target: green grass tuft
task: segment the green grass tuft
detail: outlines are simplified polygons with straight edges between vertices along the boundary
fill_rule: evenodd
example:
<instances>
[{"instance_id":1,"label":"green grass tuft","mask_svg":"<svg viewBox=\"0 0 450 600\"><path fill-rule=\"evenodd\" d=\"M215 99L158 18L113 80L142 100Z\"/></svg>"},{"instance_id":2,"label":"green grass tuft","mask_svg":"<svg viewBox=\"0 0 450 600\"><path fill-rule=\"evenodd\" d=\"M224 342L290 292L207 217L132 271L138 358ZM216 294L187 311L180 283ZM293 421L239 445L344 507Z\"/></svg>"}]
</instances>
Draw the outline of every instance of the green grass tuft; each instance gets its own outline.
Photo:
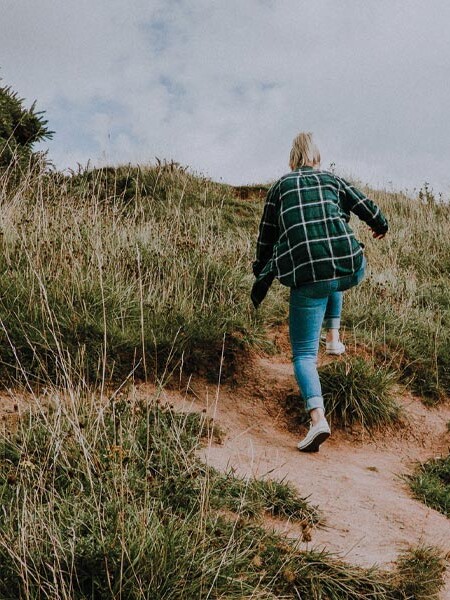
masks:
<instances>
[{"instance_id":1,"label":"green grass tuft","mask_svg":"<svg viewBox=\"0 0 450 600\"><path fill-rule=\"evenodd\" d=\"M446 457L432 459L422 464L418 465L414 473L406 478L415 497L419 499L427 505L450 517L450 455Z\"/></svg>"},{"instance_id":2,"label":"green grass tuft","mask_svg":"<svg viewBox=\"0 0 450 600\"><path fill-rule=\"evenodd\" d=\"M401 415L400 408L393 397L392 386L395 380L393 372L387 370L383 367L378 367L370 361L359 357L352 357L330 363L320 368L319 373L327 412L334 423L340 426L359 424L368 429L385 425L391 425L397 422Z\"/></svg>"},{"instance_id":3,"label":"green grass tuft","mask_svg":"<svg viewBox=\"0 0 450 600\"><path fill-rule=\"evenodd\" d=\"M266 513L276 517L286 518L306 524L317 524L321 520L319 510L308 503L307 499L299 497L298 493L293 486L288 483L268 479L262 480L236 477L232 471L222 474L215 472L211 484L210 494L211 498L211 506L215 508L225 508L243 515L253 517Z\"/></svg>"},{"instance_id":4,"label":"green grass tuft","mask_svg":"<svg viewBox=\"0 0 450 600\"><path fill-rule=\"evenodd\" d=\"M403 554L398 561L398 571L403 584L400 584L403 592L407 598L412 598L415 600L439 600L439 592L443 584L443 579L446 568L446 561L441 552L434 547L422 546L421 547L413 548Z\"/></svg>"}]
</instances>

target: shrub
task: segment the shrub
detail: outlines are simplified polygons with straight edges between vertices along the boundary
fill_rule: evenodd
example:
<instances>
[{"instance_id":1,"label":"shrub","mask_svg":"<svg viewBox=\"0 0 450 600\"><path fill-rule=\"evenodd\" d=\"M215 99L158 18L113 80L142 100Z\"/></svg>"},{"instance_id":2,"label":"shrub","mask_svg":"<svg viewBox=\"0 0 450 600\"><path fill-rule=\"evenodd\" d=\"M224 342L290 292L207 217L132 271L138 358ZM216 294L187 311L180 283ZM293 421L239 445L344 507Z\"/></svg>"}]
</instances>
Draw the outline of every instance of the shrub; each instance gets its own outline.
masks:
<instances>
[{"instance_id":1,"label":"shrub","mask_svg":"<svg viewBox=\"0 0 450 600\"><path fill-rule=\"evenodd\" d=\"M47 129L47 122L43 117L41 112L36 112L34 102L29 109L25 109L23 105L24 101L9 87L0 86L0 168L16 163L27 165L32 153L32 147L34 143L51 138L53 133Z\"/></svg>"}]
</instances>

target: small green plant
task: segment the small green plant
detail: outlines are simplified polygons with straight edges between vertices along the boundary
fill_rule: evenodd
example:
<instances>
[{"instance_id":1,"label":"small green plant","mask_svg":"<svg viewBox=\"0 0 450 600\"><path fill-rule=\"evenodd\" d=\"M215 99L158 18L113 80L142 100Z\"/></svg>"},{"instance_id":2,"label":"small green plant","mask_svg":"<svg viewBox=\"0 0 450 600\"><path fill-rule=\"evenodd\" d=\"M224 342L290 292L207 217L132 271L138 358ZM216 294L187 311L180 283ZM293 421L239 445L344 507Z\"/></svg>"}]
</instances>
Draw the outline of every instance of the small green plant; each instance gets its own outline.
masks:
<instances>
[{"instance_id":1,"label":"small green plant","mask_svg":"<svg viewBox=\"0 0 450 600\"><path fill-rule=\"evenodd\" d=\"M419 189L418 198L421 202L432 206L436 204L436 198L432 188L430 186L429 182L424 182L423 186Z\"/></svg>"},{"instance_id":2,"label":"small green plant","mask_svg":"<svg viewBox=\"0 0 450 600\"><path fill-rule=\"evenodd\" d=\"M450 517L450 455L446 457L432 459L422 464L418 465L414 473L406 478L415 497L419 499L427 505Z\"/></svg>"},{"instance_id":3,"label":"small green plant","mask_svg":"<svg viewBox=\"0 0 450 600\"><path fill-rule=\"evenodd\" d=\"M319 369L319 373L328 414L337 425L344 426L359 424L366 428L370 428L393 424L399 420L401 412L399 406L395 401L392 391L392 386L395 379L394 374L383 367L378 367L369 360L358 357L353 357L333 362Z\"/></svg>"}]
</instances>

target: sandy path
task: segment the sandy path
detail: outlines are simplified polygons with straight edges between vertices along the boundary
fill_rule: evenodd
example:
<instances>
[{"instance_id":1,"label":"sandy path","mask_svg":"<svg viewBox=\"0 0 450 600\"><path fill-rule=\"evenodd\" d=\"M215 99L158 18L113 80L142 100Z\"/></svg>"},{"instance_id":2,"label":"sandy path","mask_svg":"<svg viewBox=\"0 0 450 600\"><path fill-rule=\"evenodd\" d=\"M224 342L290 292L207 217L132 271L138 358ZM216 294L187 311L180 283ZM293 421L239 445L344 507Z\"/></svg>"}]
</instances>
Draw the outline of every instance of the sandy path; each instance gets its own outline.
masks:
<instances>
[{"instance_id":1,"label":"sandy path","mask_svg":"<svg viewBox=\"0 0 450 600\"><path fill-rule=\"evenodd\" d=\"M387 568L392 566L400 552L410 546L422 543L437 546L450 553L450 519L413 499L401 475L411 472L416 461L447 454L450 446L450 435L446 426L450 419L450 406L428 409L417 399L407 393L398 399L407 412L407 424L393 432L380 432L375 435L335 431L318 454L301 454L295 445L305 432L301 427L294 433L280 399L296 390L291 364L282 358L256 358L252 373L258 373L258 381L249 379L243 386L218 388L199 382L191 383L189 393L166 390L163 395L165 400L183 410L205 410L214 417L226 435L222 445L212 444L204 451L204 457L210 465L223 470L233 466L239 474L285 478L294 484L302 496L309 496L312 503L318 505L326 521L326 528L316 528L307 547L324 548L355 564L370 566L376 563ZM288 535L301 538L301 531L293 524L287 522L276 526ZM441 597L450 600L450 576ZM142 386L139 393L146 394L146 386Z\"/></svg>"}]
</instances>

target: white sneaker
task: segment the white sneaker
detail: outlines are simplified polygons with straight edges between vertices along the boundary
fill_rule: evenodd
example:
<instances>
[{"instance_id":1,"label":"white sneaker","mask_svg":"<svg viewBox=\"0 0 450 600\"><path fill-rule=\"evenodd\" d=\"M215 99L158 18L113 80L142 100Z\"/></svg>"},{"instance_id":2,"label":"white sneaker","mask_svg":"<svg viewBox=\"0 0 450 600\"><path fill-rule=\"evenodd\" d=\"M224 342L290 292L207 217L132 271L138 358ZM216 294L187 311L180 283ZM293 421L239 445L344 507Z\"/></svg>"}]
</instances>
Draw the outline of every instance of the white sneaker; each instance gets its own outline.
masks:
<instances>
[{"instance_id":1,"label":"white sneaker","mask_svg":"<svg viewBox=\"0 0 450 600\"><path fill-rule=\"evenodd\" d=\"M339 355L345 353L346 349L345 345L342 342L338 341L336 342L326 342L326 354L331 355Z\"/></svg>"},{"instance_id":2,"label":"white sneaker","mask_svg":"<svg viewBox=\"0 0 450 600\"><path fill-rule=\"evenodd\" d=\"M305 452L318 452L320 444L321 444L330 436L331 432L329 425L326 419L322 419L315 425L311 424L308 432L304 439L299 442L297 446L300 451Z\"/></svg>"}]
</instances>

